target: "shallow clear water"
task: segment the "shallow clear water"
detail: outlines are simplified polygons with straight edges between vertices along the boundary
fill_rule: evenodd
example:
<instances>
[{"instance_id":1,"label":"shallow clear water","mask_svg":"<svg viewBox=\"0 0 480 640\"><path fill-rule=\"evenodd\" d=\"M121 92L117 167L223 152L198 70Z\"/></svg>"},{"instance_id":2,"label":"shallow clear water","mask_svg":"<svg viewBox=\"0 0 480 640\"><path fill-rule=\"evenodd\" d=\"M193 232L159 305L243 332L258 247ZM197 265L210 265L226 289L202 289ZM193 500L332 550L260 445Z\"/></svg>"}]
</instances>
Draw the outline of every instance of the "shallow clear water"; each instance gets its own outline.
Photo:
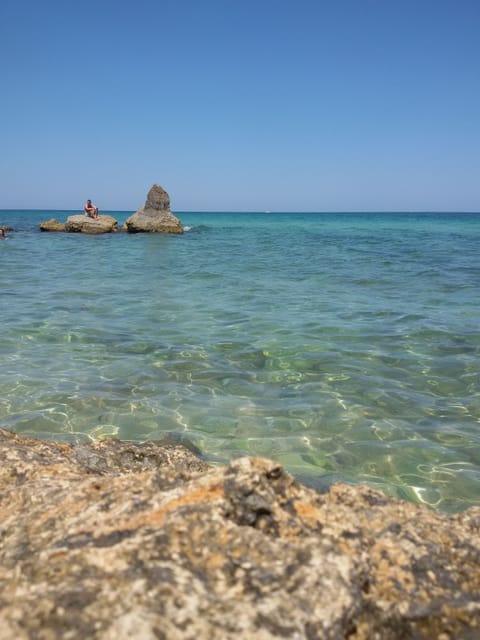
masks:
<instances>
[{"instance_id":1,"label":"shallow clear water","mask_svg":"<svg viewBox=\"0 0 480 640\"><path fill-rule=\"evenodd\" d=\"M171 437L190 440L211 462L223 462L243 454L275 457L291 472L321 488L336 480L368 483L404 498L420 501L449 512L480 503L480 214L177 214L190 231L181 236L115 234L99 236L39 233L38 223L52 217L65 220L67 213L0 211L0 223L16 228L0 246L0 276L2 336L0 343L0 425L20 433L64 440L111 435L134 441ZM116 211L120 223L129 214Z\"/></svg>"}]
</instances>

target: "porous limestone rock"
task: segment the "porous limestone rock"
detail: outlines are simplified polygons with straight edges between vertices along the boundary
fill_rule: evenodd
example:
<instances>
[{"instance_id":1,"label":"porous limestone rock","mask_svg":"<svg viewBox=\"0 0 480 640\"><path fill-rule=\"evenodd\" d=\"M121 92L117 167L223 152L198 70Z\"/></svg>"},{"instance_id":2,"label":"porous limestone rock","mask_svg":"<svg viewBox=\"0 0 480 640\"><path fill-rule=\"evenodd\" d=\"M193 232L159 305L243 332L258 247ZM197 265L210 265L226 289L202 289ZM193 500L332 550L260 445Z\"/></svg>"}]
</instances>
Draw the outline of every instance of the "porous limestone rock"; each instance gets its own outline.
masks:
<instances>
[{"instance_id":1,"label":"porous limestone rock","mask_svg":"<svg viewBox=\"0 0 480 640\"><path fill-rule=\"evenodd\" d=\"M99 234L115 232L118 230L118 223L116 219L108 215L99 215L97 220L83 214L79 214L77 215L69 216L65 224L65 232L92 234Z\"/></svg>"},{"instance_id":2,"label":"porous limestone rock","mask_svg":"<svg viewBox=\"0 0 480 640\"><path fill-rule=\"evenodd\" d=\"M51 219L40 224L40 231L45 232L65 232L65 224L60 222L54 218Z\"/></svg>"},{"instance_id":3,"label":"porous limestone rock","mask_svg":"<svg viewBox=\"0 0 480 640\"><path fill-rule=\"evenodd\" d=\"M149 192L145 204L126 220L125 224L128 232L132 233L143 232L158 232L180 234L184 232L183 227L179 219L172 214L170 210L170 199L168 194L160 185L154 184Z\"/></svg>"},{"instance_id":4,"label":"porous limestone rock","mask_svg":"<svg viewBox=\"0 0 480 640\"><path fill-rule=\"evenodd\" d=\"M441 515L419 505L397 501L372 488L337 484L323 495L299 484L276 463L268 459L241 458L224 467L210 468L182 446L149 444L137 445L111 440L76 445L34 440L0 430L0 639L97 640L226 640L230 639L357 640L453 639L474 640L480 633L480 508L451 516Z\"/></svg>"}]
</instances>

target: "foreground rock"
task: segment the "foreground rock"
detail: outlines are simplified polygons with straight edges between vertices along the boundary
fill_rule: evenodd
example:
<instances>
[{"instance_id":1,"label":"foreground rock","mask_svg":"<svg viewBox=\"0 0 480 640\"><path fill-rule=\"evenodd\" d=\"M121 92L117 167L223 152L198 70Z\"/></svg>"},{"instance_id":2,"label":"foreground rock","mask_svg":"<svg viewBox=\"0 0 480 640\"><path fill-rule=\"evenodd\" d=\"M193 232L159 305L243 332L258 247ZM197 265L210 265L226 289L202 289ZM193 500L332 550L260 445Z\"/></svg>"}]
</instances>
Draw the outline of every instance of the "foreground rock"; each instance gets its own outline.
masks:
<instances>
[{"instance_id":1,"label":"foreground rock","mask_svg":"<svg viewBox=\"0 0 480 640\"><path fill-rule=\"evenodd\" d=\"M0 429L0 639L171 639L213 640L258 638L380 640L416 638L479 638L480 628L480 508L447 518L414 504L398 502L370 488L336 485L322 495L298 484L271 460L242 458L225 467L210 469L184 447L148 445L136 446L116 441L102 441L74 446L31 440Z\"/></svg>"},{"instance_id":2,"label":"foreground rock","mask_svg":"<svg viewBox=\"0 0 480 640\"><path fill-rule=\"evenodd\" d=\"M146 232L158 232L180 234L184 232L183 227L178 219L170 212L170 199L168 193L160 186L156 184L150 189L145 204L126 220L125 225L129 233Z\"/></svg>"},{"instance_id":3,"label":"foreground rock","mask_svg":"<svg viewBox=\"0 0 480 640\"><path fill-rule=\"evenodd\" d=\"M101 215L96 219L91 218L83 214L69 216L65 224L65 231L75 233L98 234L117 232L118 228L118 223L116 219L108 215Z\"/></svg>"}]
</instances>

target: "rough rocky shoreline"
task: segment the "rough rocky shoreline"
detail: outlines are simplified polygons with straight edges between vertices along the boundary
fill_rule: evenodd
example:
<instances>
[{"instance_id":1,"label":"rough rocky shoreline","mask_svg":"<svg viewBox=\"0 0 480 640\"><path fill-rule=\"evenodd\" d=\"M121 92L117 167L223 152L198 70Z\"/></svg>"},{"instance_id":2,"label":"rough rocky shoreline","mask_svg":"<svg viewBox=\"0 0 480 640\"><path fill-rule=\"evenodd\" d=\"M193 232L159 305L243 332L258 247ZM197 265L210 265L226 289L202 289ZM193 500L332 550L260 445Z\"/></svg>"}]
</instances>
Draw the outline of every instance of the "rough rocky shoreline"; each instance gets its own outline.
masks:
<instances>
[{"instance_id":1,"label":"rough rocky shoreline","mask_svg":"<svg viewBox=\"0 0 480 640\"><path fill-rule=\"evenodd\" d=\"M378 640L418 638L472 640L480 636L480 508L451 516L441 515L421 506L396 500L372 488L338 484L322 495L298 483L273 460L241 458L224 467L211 468L185 447L150 443L139 446L110 439L75 445L30 439L0 429L0 640L39 639L199 639L259 638Z\"/></svg>"}]
</instances>

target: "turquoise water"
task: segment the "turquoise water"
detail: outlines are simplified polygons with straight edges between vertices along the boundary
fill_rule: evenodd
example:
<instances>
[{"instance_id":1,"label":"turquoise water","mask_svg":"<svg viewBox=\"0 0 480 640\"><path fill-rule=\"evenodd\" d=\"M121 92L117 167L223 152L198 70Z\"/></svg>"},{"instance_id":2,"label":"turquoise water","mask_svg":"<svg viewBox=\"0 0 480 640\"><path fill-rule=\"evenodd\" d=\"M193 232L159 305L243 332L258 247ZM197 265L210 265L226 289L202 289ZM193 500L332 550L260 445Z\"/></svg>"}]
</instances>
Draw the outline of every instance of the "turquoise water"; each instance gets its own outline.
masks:
<instances>
[{"instance_id":1,"label":"turquoise water","mask_svg":"<svg viewBox=\"0 0 480 640\"><path fill-rule=\"evenodd\" d=\"M458 511L480 501L480 214L290 214L178 213L183 224L192 228L182 236L116 234L100 236L39 233L39 222L54 217L65 221L66 212L0 211L0 223L15 227L8 240L0 242L0 276L2 336L0 343L0 425L19 433L67 441L108 436L135 441L168 437L192 442L209 462L220 463L244 454L274 457L301 479L321 488L337 480L366 483L407 499L423 502L445 511ZM121 223L128 213L113 212Z\"/></svg>"}]
</instances>

